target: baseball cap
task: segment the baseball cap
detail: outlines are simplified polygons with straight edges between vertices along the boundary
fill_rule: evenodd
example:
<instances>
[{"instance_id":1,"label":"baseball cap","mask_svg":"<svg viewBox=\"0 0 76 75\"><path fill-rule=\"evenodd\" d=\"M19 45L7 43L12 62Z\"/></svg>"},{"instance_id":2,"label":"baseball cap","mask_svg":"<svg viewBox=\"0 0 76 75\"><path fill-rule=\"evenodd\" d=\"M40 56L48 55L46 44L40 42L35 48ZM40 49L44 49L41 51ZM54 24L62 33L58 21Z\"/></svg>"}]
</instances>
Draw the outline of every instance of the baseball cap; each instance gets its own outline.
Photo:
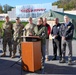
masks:
<instances>
[{"instance_id":1,"label":"baseball cap","mask_svg":"<svg viewBox=\"0 0 76 75\"><path fill-rule=\"evenodd\" d=\"M20 18L21 17L17 17L16 20L19 20Z\"/></svg>"},{"instance_id":2,"label":"baseball cap","mask_svg":"<svg viewBox=\"0 0 76 75\"><path fill-rule=\"evenodd\" d=\"M8 14L6 17L5 15L5 18L9 18Z\"/></svg>"}]
</instances>

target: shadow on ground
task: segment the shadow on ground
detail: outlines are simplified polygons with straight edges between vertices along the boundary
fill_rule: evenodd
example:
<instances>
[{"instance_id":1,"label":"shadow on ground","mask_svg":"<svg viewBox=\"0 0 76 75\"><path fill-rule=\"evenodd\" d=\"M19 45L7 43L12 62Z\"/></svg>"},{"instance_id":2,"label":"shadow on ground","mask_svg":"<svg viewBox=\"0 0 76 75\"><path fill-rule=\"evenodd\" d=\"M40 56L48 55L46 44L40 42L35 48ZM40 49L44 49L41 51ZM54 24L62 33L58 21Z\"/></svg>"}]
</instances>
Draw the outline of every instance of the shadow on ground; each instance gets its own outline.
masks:
<instances>
[{"instance_id":1,"label":"shadow on ground","mask_svg":"<svg viewBox=\"0 0 76 75\"><path fill-rule=\"evenodd\" d=\"M10 59L9 57L8 58L6 57L6 59L3 59L2 57L0 57L1 59L0 59L0 75L27 75L27 74L33 74L34 75L34 74L42 74L43 71L44 70L44 73L46 73L46 74L76 74L76 67L73 66L76 66L76 62L73 65L67 66L66 65L57 65L57 64L53 64L51 60L52 59L52 56L49 56L49 61L48 61L49 63L47 63L46 61L45 66L43 70L42 69L34 72L35 73L24 71L22 70L22 67L21 67L21 62L18 62L18 64L16 63L16 61L18 61L19 59L16 60L15 62L14 59L8 60L8 58ZM73 57L73 62L76 59L76 57ZM66 57L66 60L68 59L68 57ZM56 58L58 59L59 57ZM57 60L56 63L58 60ZM15 64L14 63L15 63ZM52 63L52 64L51 64ZM14 64L14 65L13 65ZM20 65L19 65L20 64ZM13 65L13 66L12 65Z\"/></svg>"}]
</instances>

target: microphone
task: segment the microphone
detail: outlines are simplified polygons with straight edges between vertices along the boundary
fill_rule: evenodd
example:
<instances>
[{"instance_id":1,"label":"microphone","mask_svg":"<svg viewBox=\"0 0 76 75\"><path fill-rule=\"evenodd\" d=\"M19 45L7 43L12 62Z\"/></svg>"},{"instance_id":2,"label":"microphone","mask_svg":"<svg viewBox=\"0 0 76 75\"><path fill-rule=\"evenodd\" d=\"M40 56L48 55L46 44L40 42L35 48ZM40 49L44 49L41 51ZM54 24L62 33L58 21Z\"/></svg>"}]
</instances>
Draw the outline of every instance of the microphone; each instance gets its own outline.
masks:
<instances>
[{"instance_id":1,"label":"microphone","mask_svg":"<svg viewBox=\"0 0 76 75\"><path fill-rule=\"evenodd\" d=\"M22 31L26 31L25 27L23 30L22 28Z\"/></svg>"}]
</instances>

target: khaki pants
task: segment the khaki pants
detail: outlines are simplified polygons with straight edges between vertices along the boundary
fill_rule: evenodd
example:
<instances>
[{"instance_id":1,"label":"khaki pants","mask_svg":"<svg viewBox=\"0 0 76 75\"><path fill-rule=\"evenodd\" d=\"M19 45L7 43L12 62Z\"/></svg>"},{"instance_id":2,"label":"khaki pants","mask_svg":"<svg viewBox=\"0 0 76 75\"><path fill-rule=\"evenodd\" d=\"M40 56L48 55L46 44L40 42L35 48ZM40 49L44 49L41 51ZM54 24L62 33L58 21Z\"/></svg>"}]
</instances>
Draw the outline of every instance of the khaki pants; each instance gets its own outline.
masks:
<instances>
[{"instance_id":1,"label":"khaki pants","mask_svg":"<svg viewBox=\"0 0 76 75\"><path fill-rule=\"evenodd\" d=\"M21 43L20 45L21 41L22 40L18 39L17 40L13 42L13 54L16 54L17 48L18 45L19 52L21 55Z\"/></svg>"},{"instance_id":2,"label":"khaki pants","mask_svg":"<svg viewBox=\"0 0 76 75\"><path fill-rule=\"evenodd\" d=\"M72 40L62 40L62 58L65 59L66 47L67 44L69 51L68 56L68 60L72 60Z\"/></svg>"},{"instance_id":3,"label":"khaki pants","mask_svg":"<svg viewBox=\"0 0 76 75\"><path fill-rule=\"evenodd\" d=\"M12 39L11 38L7 38L3 37L3 52L6 52L6 47L8 43L9 51L12 52Z\"/></svg>"}]
</instances>

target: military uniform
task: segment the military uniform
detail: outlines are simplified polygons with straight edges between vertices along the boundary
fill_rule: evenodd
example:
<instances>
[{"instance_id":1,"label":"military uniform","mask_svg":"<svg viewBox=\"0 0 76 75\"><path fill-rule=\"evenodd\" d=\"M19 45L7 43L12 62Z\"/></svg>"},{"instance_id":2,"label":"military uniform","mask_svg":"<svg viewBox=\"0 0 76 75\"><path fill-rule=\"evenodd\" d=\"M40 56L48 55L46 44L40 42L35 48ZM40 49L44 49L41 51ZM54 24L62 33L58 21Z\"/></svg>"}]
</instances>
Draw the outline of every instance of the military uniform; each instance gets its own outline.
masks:
<instances>
[{"instance_id":1,"label":"military uniform","mask_svg":"<svg viewBox=\"0 0 76 75\"><path fill-rule=\"evenodd\" d=\"M60 61L62 57L61 46L61 39L60 32L60 28L61 24L57 23L59 24L53 26L51 33L52 37L56 35L56 36L53 40L52 38L53 46L53 56L54 54L53 60L55 60L57 56L57 48L59 51L59 59Z\"/></svg>"},{"instance_id":2,"label":"military uniform","mask_svg":"<svg viewBox=\"0 0 76 75\"><path fill-rule=\"evenodd\" d=\"M10 22L5 22L3 25L3 51L5 54L6 50L7 43L9 48L10 54L11 57L12 47L12 43L13 31L13 24Z\"/></svg>"},{"instance_id":3,"label":"military uniform","mask_svg":"<svg viewBox=\"0 0 76 75\"><path fill-rule=\"evenodd\" d=\"M0 40L2 36L2 29L0 27Z\"/></svg>"},{"instance_id":4,"label":"military uniform","mask_svg":"<svg viewBox=\"0 0 76 75\"><path fill-rule=\"evenodd\" d=\"M1 41L2 33L2 29L0 27L0 43Z\"/></svg>"},{"instance_id":5,"label":"military uniform","mask_svg":"<svg viewBox=\"0 0 76 75\"><path fill-rule=\"evenodd\" d=\"M46 45L46 38L48 34L47 33L47 28L43 25L38 25L34 27L33 35L38 36L40 37L41 41L41 50L43 61L42 59L43 64L45 60L45 53L46 47L45 49Z\"/></svg>"},{"instance_id":6,"label":"military uniform","mask_svg":"<svg viewBox=\"0 0 76 75\"><path fill-rule=\"evenodd\" d=\"M22 39L21 38L22 34L23 36L23 31L22 30L24 27L25 26L20 23L19 24L15 23L13 26L14 31L13 38L14 39L13 44L13 56L15 56L17 47L18 44L20 48L19 47L20 56L21 54L21 50L20 43Z\"/></svg>"},{"instance_id":7,"label":"military uniform","mask_svg":"<svg viewBox=\"0 0 76 75\"><path fill-rule=\"evenodd\" d=\"M33 24L28 23L25 27L26 30L25 30L23 35L25 36L29 36L30 34L31 33L32 33L35 26L35 24L31 23Z\"/></svg>"}]
</instances>

